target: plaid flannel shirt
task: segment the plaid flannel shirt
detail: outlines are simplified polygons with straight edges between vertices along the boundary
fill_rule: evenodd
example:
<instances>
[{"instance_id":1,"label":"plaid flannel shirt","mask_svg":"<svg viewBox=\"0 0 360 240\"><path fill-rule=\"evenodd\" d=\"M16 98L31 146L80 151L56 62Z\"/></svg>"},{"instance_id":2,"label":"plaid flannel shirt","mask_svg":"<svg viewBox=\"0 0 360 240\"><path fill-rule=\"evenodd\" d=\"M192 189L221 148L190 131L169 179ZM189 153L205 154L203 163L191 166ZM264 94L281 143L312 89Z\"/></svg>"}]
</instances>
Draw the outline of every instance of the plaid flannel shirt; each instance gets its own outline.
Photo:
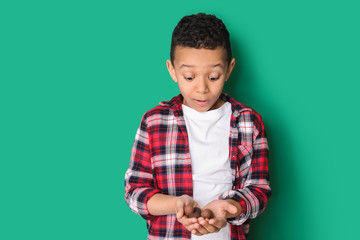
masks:
<instances>
[{"instance_id":1,"label":"plaid flannel shirt","mask_svg":"<svg viewBox=\"0 0 360 240\"><path fill-rule=\"evenodd\" d=\"M130 163L125 175L125 199L132 211L147 220L148 239L171 239L175 240L186 239L191 239L191 234L182 224L178 222L175 215L155 216L148 213L147 202L154 194L159 193L176 196L186 195L193 196L193 186L191 162L187 132L182 110L182 96L181 94L163 103L145 113L138 128L132 150ZM232 190L225 191L218 199L233 199L240 202L244 212L238 217L227 220L231 225L231 240L246 239L249 229L249 219L254 218L264 211L271 192L269 185L268 164L268 147L266 135L262 119L260 115L252 109L236 101L230 96L223 93L220 98L231 103L232 109L229 143L229 155L232 172L233 185Z\"/></svg>"}]
</instances>

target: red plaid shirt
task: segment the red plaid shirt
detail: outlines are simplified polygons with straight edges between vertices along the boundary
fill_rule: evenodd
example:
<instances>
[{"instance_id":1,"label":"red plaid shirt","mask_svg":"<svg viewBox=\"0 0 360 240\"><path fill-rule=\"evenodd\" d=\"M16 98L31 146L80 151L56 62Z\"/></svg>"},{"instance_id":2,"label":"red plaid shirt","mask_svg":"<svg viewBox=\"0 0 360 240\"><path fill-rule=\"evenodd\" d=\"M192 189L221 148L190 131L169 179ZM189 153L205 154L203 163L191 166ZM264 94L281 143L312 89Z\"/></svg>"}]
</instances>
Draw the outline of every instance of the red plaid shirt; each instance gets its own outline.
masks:
<instances>
[{"instance_id":1,"label":"red plaid shirt","mask_svg":"<svg viewBox=\"0 0 360 240\"><path fill-rule=\"evenodd\" d=\"M188 138L185 122L182 110L182 95L180 94L169 101L163 102L158 106L145 113L135 137L129 167L125 175L125 199L132 211L146 219L149 234L147 239L191 239L191 234L182 224L178 222L175 215L156 216L150 215L147 206L147 202L156 192L176 196L186 195L193 196L192 172ZM229 143L229 155L231 164L233 184L233 189L225 192L218 199L233 199L240 202L244 212L238 217L227 220L231 225L231 240L246 239L249 229L249 219L257 217L265 208L272 191L269 186L268 163L268 145L263 122L260 115L252 109L236 101L224 92L220 98L231 103L232 109Z\"/></svg>"}]
</instances>

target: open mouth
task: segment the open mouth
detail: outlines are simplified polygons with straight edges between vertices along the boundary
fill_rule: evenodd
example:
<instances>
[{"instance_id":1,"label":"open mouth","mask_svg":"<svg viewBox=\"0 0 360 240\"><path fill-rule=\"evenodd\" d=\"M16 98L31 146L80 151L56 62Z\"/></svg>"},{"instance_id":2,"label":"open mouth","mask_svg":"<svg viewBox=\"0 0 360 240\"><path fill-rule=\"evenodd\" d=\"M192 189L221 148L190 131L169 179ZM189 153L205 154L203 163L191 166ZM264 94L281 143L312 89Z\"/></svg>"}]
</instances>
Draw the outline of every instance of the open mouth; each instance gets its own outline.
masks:
<instances>
[{"instance_id":1,"label":"open mouth","mask_svg":"<svg viewBox=\"0 0 360 240\"><path fill-rule=\"evenodd\" d=\"M204 105L209 101L205 100L195 100L195 102L199 105Z\"/></svg>"}]
</instances>

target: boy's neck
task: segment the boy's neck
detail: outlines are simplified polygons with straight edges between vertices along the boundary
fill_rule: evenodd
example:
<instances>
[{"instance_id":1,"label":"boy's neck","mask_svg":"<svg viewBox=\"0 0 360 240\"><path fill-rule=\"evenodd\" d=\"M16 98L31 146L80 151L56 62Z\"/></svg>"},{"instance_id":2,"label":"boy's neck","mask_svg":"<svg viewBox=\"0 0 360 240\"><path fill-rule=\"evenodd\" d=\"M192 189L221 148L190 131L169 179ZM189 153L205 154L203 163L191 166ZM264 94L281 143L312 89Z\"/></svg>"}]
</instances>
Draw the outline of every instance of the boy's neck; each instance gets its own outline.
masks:
<instances>
[{"instance_id":1,"label":"boy's neck","mask_svg":"<svg viewBox=\"0 0 360 240\"><path fill-rule=\"evenodd\" d=\"M225 102L220 96L219 98L215 104L209 109L210 110L208 111L213 110L220 108Z\"/></svg>"},{"instance_id":2,"label":"boy's neck","mask_svg":"<svg viewBox=\"0 0 360 240\"><path fill-rule=\"evenodd\" d=\"M220 108L225 102L220 96L216 103L207 111L209 111L214 110ZM184 104L184 100L183 98L182 104Z\"/></svg>"}]
</instances>

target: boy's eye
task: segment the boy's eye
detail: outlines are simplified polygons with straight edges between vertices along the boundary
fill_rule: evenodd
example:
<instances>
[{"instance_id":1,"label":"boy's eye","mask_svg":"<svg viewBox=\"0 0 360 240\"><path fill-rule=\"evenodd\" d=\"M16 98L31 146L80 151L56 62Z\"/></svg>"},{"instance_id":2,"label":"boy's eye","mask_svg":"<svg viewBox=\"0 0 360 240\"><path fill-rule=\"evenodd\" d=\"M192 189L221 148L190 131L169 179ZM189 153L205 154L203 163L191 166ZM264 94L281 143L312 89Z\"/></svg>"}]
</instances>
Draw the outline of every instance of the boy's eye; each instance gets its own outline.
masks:
<instances>
[{"instance_id":1,"label":"boy's eye","mask_svg":"<svg viewBox=\"0 0 360 240\"><path fill-rule=\"evenodd\" d=\"M219 79L219 77L209 77L210 80L215 80Z\"/></svg>"},{"instance_id":2,"label":"boy's eye","mask_svg":"<svg viewBox=\"0 0 360 240\"><path fill-rule=\"evenodd\" d=\"M194 79L194 77L183 77L187 80L190 81Z\"/></svg>"}]
</instances>

